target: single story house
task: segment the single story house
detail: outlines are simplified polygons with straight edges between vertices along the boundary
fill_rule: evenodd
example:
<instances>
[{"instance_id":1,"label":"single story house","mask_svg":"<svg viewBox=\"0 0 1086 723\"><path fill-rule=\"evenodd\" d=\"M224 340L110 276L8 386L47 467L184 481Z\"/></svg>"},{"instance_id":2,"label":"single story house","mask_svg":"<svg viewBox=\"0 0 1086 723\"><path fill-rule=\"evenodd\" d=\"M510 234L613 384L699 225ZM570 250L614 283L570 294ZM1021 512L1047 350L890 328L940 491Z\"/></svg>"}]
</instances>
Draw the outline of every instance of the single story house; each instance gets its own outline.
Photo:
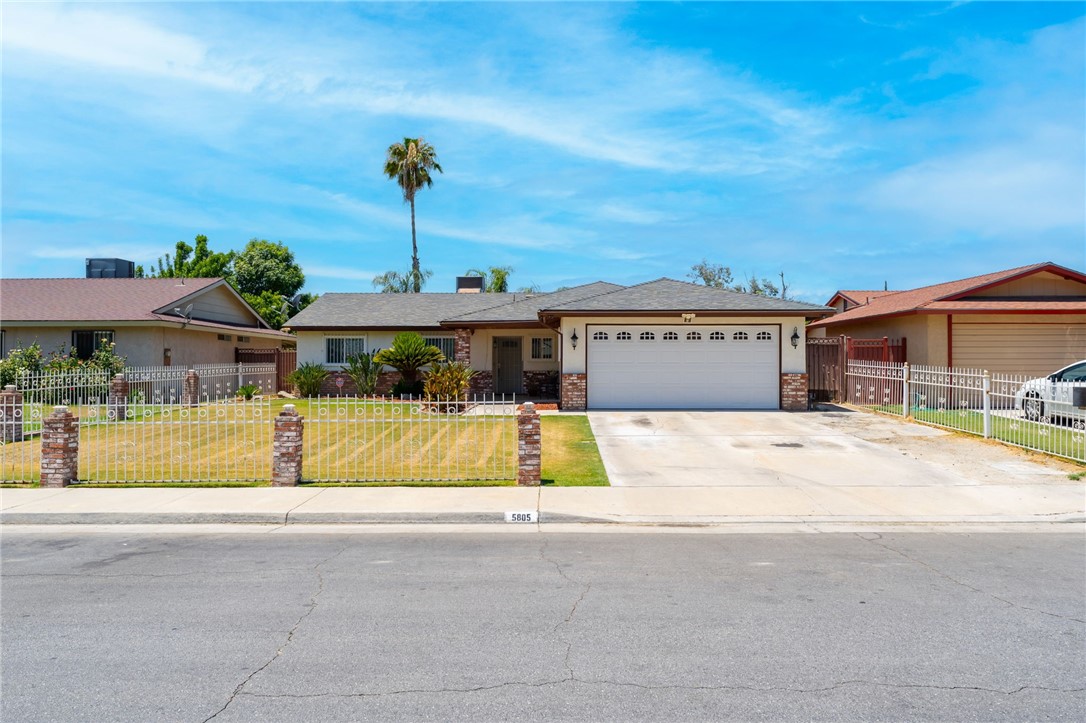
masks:
<instances>
[{"instance_id":1,"label":"single story house","mask_svg":"<svg viewBox=\"0 0 1086 723\"><path fill-rule=\"evenodd\" d=\"M318 363L339 371L349 354L389 347L396 333L413 330L443 350L447 358L468 363L475 371L474 392L524 394L549 376L554 378L563 408L805 409L807 402L804 332L807 322L834 313L828 306L743 294L664 278L630 287L600 281L550 293L422 293L418 294L328 293L287 322L298 338L298 361ZM390 387L392 376L387 375L382 387Z\"/></svg>"},{"instance_id":2,"label":"single story house","mask_svg":"<svg viewBox=\"0 0 1086 723\"><path fill-rule=\"evenodd\" d=\"M1044 376L1072 362L1086 359L1086 274L1053 263L1045 262L905 291L838 291L827 303L840 313L811 323L807 332L812 336L837 336L906 339L906 361L916 364L970 368Z\"/></svg>"},{"instance_id":3,"label":"single story house","mask_svg":"<svg viewBox=\"0 0 1086 723\"><path fill-rule=\"evenodd\" d=\"M128 366L175 366L234 362L236 348L280 348L294 343L292 335L271 328L243 298L222 278L79 278L50 279L0 279L0 351L6 356L12 349L39 343L44 353L74 347L79 358L88 358L104 339L115 344L116 353L127 358Z\"/></svg>"}]
</instances>

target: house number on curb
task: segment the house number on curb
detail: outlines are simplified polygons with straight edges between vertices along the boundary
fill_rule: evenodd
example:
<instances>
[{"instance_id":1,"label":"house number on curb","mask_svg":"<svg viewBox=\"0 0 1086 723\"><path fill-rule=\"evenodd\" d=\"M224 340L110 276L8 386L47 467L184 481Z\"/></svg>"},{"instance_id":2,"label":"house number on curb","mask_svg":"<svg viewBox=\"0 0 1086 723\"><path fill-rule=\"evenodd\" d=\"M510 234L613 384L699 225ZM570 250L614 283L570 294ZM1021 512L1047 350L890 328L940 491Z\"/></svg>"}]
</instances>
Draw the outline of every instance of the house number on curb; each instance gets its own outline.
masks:
<instances>
[{"instance_id":1,"label":"house number on curb","mask_svg":"<svg viewBox=\"0 0 1086 723\"><path fill-rule=\"evenodd\" d=\"M507 511L505 514L505 521L508 523L536 523L538 520L538 513L533 510L531 511Z\"/></svg>"}]
</instances>

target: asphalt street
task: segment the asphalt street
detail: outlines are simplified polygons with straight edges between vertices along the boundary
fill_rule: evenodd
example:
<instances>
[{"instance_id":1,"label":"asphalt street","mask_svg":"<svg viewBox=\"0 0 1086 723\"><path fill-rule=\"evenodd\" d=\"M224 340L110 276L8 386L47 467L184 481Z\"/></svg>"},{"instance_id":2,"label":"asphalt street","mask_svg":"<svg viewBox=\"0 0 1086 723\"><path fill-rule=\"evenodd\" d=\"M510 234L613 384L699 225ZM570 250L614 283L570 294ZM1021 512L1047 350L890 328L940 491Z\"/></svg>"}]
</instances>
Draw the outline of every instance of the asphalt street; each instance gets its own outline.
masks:
<instances>
[{"instance_id":1,"label":"asphalt street","mask_svg":"<svg viewBox=\"0 0 1086 723\"><path fill-rule=\"evenodd\" d=\"M8 721L705 720L1081 720L1086 709L1086 556L1079 526L1069 533L1027 533L635 534L432 532L250 534L4 529L2 544L2 720Z\"/></svg>"}]
</instances>

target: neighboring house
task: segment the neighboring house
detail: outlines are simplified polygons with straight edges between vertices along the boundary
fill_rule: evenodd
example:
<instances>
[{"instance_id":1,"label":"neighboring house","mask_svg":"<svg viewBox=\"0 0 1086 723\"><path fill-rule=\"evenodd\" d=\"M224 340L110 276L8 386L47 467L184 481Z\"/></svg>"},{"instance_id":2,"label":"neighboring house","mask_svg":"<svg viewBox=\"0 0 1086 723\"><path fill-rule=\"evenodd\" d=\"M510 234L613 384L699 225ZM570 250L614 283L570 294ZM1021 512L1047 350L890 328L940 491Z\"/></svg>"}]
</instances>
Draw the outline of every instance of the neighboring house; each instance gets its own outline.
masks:
<instances>
[{"instance_id":1,"label":"neighboring house","mask_svg":"<svg viewBox=\"0 0 1086 723\"><path fill-rule=\"evenodd\" d=\"M235 348L277 348L295 341L291 335L271 328L229 284L221 278L70 278L62 279L0 279L0 348L5 356L11 349L37 342L45 353L74 347L79 358L88 358L103 339L114 343L116 353L127 358L128 366L184 365L235 362Z\"/></svg>"},{"instance_id":2,"label":"neighboring house","mask_svg":"<svg viewBox=\"0 0 1086 723\"><path fill-rule=\"evenodd\" d=\"M522 394L550 375L556 378L563 408L703 408L806 409L806 391L804 330L807 321L833 313L829 307L732 292L669 279L662 279L626 288L603 281L545 294L422 293L418 294L332 293L324 295L289 321L288 327L298 335L298 362L316 362L340 370L348 354L388 347L397 332L416 331L442 350L448 358L466 362L478 372L473 387L476 392ZM392 380L386 374L382 392Z\"/></svg>"},{"instance_id":3,"label":"neighboring house","mask_svg":"<svg viewBox=\"0 0 1086 723\"><path fill-rule=\"evenodd\" d=\"M1086 358L1086 274L1051 263L1041 263L905 291L838 291L828 303L841 313L812 323L807 330L811 336L846 336L858 338L906 338L909 363L1045 375L1071 363Z\"/></svg>"}]
</instances>

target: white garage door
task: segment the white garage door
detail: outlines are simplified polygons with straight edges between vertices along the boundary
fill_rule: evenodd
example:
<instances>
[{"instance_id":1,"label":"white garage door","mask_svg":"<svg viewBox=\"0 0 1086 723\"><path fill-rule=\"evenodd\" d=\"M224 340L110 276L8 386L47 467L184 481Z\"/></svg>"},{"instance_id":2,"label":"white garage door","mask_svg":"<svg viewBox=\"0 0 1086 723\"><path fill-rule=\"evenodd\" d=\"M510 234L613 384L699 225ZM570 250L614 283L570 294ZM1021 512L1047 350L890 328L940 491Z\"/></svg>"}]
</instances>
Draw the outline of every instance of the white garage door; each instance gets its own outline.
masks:
<instances>
[{"instance_id":1,"label":"white garage door","mask_svg":"<svg viewBox=\"0 0 1086 723\"><path fill-rule=\"evenodd\" d=\"M589 325L587 329L587 400L589 408L779 409L779 327L774 325L665 326Z\"/></svg>"}]
</instances>

